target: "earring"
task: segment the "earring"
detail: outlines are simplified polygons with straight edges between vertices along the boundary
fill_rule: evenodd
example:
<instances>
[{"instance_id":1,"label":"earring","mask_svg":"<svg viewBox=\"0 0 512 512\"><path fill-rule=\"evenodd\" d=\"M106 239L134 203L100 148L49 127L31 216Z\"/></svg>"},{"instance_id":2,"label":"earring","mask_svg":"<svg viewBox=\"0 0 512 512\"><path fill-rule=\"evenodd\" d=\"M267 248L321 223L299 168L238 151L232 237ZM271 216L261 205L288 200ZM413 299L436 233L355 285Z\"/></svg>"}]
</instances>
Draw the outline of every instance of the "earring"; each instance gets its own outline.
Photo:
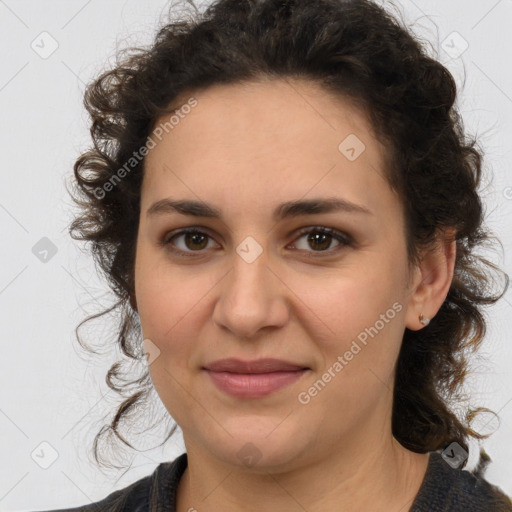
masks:
<instances>
[{"instance_id":1,"label":"earring","mask_svg":"<svg viewBox=\"0 0 512 512\"><path fill-rule=\"evenodd\" d=\"M430 323L430 319L424 317L422 312L419 316L419 320L422 325L426 326Z\"/></svg>"}]
</instances>

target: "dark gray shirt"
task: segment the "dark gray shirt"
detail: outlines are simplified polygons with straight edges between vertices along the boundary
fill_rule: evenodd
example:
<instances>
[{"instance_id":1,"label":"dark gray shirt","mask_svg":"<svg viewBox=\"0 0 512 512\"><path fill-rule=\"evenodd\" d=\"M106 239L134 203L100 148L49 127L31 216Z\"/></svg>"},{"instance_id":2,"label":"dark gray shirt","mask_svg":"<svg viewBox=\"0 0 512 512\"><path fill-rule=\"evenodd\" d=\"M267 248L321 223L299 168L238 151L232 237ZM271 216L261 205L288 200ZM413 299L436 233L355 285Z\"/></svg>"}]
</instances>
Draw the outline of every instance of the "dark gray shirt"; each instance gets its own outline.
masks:
<instances>
[{"instance_id":1,"label":"dark gray shirt","mask_svg":"<svg viewBox=\"0 0 512 512\"><path fill-rule=\"evenodd\" d=\"M411 507L408 512L512 512L512 500L503 493L501 489L487 482L483 477L479 477L466 470L456 469L447 464L438 452L430 452L428 468L420 489ZM187 466L187 454L184 453L171 462L160 463L151 474L120 490L115 491L100 501L73 508L54 510L48 512L176 512L176 491L181 477Z\"/></svg>"}]
</instances>

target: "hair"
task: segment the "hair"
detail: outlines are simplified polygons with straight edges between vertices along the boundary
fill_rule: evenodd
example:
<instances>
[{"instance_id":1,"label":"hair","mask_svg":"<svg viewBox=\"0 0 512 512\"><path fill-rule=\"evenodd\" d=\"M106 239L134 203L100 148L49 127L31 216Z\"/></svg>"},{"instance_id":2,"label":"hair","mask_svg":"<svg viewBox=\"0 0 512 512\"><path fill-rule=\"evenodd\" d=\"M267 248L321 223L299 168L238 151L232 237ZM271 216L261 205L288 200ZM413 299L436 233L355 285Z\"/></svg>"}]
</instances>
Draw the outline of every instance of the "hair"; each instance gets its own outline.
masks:
<instances>
[{"instance_id":1,"label":"hair","mask_svg":"<svg viewBox=\"0 0 512 512\"><path fill-rule=\"evenodd\" d=\"M129 391L109 425L104 425L94 440L94 456L98 463L98 442L112 433L128 447L134 448L119 431L121 425L140 411L152 389L147 364L138 379L123 379L129 361L145 361L134 290L134 270L144 158L134 159L133 154L150 141L158 119L176 111L176 100L216 84L236 84L267 79L304 79L321 85L325 91L354 102L368 118L375 133L386 149L384 172L391 188L399 194L405 213L407 252L410 265L419 263L422 250L433 246L444 228L455 229L456 252L454 276L445 301L429 325L415 332L406 328L396 367L392 416L392 434L406 448L418 453L443 450L455 441L469 453L468 440L489 437L470 428L475 415L489 408L465 409L463 419L454 409L463 401L462 386L468 370L470 352L475 352L485 336L486 324L482 308L499 300L508 288L509 276L475 251L496 239L483 224L483 207L478 190L481 181L483 153L477 141L466 134L456 104L457 88L453 76L440 62L428 55L428 48L392 14L368 0L218 0L186 19L171 20L159 29L150 48L132 48L119 52L115 66L98 76L85 89L84 104L92 120L90 131L94 146L79 156L74 165L74 200L81 210L68 228L73 239L90 242L92 255L118 300L114 306L79 323L75 335L83 323L116 309L121 312L116 342L126 357L111 366L106 377L107 385L121 395ZM501 293L493 292L493 271L505 279ZM476 474L480 474L490 459L482 448ZM174 424L161 444L165 443L177 429Z\"/></svg>"}]
</instances>

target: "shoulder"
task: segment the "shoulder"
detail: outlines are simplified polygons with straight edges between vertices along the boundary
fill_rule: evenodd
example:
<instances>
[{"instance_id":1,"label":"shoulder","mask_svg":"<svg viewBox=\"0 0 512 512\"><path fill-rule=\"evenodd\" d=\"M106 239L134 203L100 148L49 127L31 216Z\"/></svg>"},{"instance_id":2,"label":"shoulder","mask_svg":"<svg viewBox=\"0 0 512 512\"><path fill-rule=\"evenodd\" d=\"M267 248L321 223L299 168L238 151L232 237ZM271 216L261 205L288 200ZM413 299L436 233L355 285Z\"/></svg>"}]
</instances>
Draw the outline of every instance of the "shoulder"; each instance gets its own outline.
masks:
<instances>
[{"instance_id":1,"label":"shoulder","mask_svg":"<svg viewBox=\"0 0 512 512\"><path fill-rule=\"evenodd\" d=\"M430 452L429 465L423 483L410 511L415 512L512 512L512 500L498 487L493 485L480 476L477 476L469 471L451 467L438 452Z\"/></svg>"},{"instance_id":2,"label":"shoulder","mask_svg":"<svg viewBox=\"0 0 512 512\"><path fill-rule=\"evenodd\" d=\"M170 506L164 510L174 512L176 487L187 464L186 454L182 454L173 461L161 463L154 469L153 473L134 482L125 488L114 491L102 500L71 508L65 508L50 510L45 512L144 512L155 509L163 503Z\"/></svg>"}]
</instances>

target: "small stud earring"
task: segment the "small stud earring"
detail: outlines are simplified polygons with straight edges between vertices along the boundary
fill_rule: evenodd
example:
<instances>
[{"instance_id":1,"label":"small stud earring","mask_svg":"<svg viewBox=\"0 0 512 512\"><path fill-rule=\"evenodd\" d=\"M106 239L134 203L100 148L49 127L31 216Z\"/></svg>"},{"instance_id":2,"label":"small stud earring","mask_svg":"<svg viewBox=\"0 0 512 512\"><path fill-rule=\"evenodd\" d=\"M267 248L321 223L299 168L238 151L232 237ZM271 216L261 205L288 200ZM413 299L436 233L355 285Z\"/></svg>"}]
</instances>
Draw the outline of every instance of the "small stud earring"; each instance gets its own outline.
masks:
<instances>
[{"instance_id":1,"label":"small stud earring","mask_svg":"<svg viewBox=\"0 0 512 512\"><path fill-rule=\"evenodd\" d=\"M419 320L422 325L426 326L430 323L430 319L424 317L422 313L419 316Z\"/></svg>"}]
</instances>

